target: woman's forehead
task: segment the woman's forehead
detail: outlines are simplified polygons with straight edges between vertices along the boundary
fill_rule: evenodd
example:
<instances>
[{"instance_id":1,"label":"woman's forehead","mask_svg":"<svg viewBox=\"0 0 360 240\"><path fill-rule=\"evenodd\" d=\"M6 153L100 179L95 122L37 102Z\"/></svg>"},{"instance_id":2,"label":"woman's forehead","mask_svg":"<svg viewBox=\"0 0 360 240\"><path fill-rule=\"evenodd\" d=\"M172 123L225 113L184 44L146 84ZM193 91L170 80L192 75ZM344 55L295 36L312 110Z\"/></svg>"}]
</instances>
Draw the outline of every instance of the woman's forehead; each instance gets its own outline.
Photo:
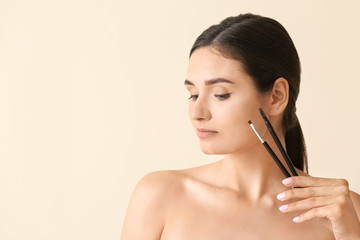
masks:
<instances>
[{"instance_id":1,"label":"woman's forehead","mask_svg":"<svg viewBox=\"0 0 360 240\"><path fill-rule=\"evenodd\" d=\"M188 68L187 75L186 79L195 85L200 83L204 84L212 79L223 79L236 83L242 79L250 77L243 69L239 61L232 59L224 57L219 51L214 48L207 48L203 47L198 49L194 51L190 58Z\"/></svg>"}]
</instances>

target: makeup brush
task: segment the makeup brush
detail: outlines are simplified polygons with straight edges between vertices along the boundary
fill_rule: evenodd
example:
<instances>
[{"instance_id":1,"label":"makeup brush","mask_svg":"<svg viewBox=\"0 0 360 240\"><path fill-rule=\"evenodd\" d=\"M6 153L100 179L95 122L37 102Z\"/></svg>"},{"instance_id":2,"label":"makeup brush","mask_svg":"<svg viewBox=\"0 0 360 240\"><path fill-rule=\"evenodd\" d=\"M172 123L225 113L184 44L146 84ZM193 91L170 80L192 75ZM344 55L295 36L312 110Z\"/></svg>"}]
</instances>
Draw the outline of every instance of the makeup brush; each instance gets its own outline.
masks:
<instances>
[{"instance_id":1,"label":"makeup brush","mask_svg":"<svg viewBox=\"0 0 360 240\"><path fill-rule=\"evenodd\" d=\"M291 177L290 173L288 172L277 156L273 151L266 141L258 131L250 120L248 122L251 127L254 131L262 143L263 145L269 153L274 160L275 162L286 177Z\"/></svg>"},{"instance_id":2,"label":"makeup brush","mask_svg":"<svg viewBox=\"0 0 360 240\"><path fill-rule=\"evenodd\" d=\"M264 120L267 127L275 142L279 149L287 164L291 172L292 172L293 176L298 176L298 173L297 173L293 164L289 156L285 150L278 137L270 122L266 116L264 112L260 106L259 110Z\"/></svg>"}]
</instances>

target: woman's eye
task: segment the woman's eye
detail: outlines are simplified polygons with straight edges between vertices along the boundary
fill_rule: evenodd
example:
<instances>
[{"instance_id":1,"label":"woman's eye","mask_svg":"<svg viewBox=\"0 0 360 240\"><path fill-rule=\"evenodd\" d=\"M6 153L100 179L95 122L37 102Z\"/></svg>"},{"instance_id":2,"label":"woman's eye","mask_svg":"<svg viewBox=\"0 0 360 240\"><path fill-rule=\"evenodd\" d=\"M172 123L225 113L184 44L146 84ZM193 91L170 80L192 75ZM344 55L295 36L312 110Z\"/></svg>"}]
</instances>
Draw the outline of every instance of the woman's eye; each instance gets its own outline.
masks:
<instances>
[{"instance_id":1,"label":"woman's eye","mask_svg":"<svg viewBox=\"0 0 360 240\"><path fill-rule=\"evenodd\" d=\"M194 99L195 101L198 97L198 95L191 95L189 98L189 100Z\"/></svg>"},{"instance_id":2,"label":"woman's eye","mask_svg":"<svg viewBox=\"0 0 360 240\"><path fill-rule=\"evenodd\" d=\"M214 96L218 98L220 100L224 100L230 97L230 93L226 94L215 94Z\"/></svg>"}]
</instances>

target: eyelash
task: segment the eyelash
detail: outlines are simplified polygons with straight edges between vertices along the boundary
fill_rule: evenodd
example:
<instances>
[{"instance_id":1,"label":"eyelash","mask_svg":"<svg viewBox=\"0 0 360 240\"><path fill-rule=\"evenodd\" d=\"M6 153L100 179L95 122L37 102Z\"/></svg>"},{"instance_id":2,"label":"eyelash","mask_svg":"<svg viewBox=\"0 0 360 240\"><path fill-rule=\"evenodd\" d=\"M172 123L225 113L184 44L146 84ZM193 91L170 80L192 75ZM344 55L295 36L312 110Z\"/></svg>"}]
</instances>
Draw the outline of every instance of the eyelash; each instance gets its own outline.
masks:
<instances>
[{"instance_id":1,"label":"eyelash","mask_svg":"<svg viewBox=\"0 0 360 240\"><path fill-rule=\"evenodd\" d=\"M230 93L226 93L228 94L215 94L214 96L218 98L218 99L222 101L225 100L230 97Z\"/></svg>"},{"instance_id":2,"label":"eyelash","mask_svg":"<svg viewBox=\"0 0 360 240\"><path fill-rule=\"evenodd\" d=\"M230 93L226 93L228 94L215 94L214 96L216 97L221 101L225 100L230 97ZM191 95L189 98L189 100L194 99L195 101L198 97L198 95Z\"/></svg>"},{"instance_id":3,"label":"eyelash","mask_svg":"<svg viewBox=\"0 0 360 240\"><path fill-rule=\"evenodd\" d=\"M198 97L198 95L190 95L189 100L194 99Z\"/></svg>"}]
</instances>

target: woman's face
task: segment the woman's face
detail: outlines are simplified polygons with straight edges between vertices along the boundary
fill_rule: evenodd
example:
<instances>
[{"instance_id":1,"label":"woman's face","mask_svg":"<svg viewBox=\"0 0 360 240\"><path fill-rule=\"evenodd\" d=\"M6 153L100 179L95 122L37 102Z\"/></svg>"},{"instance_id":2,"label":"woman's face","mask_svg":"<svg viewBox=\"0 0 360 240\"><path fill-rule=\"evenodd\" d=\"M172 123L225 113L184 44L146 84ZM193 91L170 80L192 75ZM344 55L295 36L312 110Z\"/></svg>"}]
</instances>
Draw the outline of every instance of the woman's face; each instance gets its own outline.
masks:
<instances>
[{"instance_id":1,"label":"woman's face","mask_svg":"<svg viewBox=\"0 0 360 240\"><path fill-rule=\"evenodd\" d=\"M219 53L216 49L203 47L195 50L190 58L185 85L190 94L189 107L189 116L199 139L201 149L204 153L211 154L227 154L245 151L259 144L259 140L247 122L251 120L262 134L266 129L258 109L266 101L265 96L260 94L256 89L252 80L248 74L244 72L241 65L237 60L226 58Z\"/></svg>"}]
</instances>

